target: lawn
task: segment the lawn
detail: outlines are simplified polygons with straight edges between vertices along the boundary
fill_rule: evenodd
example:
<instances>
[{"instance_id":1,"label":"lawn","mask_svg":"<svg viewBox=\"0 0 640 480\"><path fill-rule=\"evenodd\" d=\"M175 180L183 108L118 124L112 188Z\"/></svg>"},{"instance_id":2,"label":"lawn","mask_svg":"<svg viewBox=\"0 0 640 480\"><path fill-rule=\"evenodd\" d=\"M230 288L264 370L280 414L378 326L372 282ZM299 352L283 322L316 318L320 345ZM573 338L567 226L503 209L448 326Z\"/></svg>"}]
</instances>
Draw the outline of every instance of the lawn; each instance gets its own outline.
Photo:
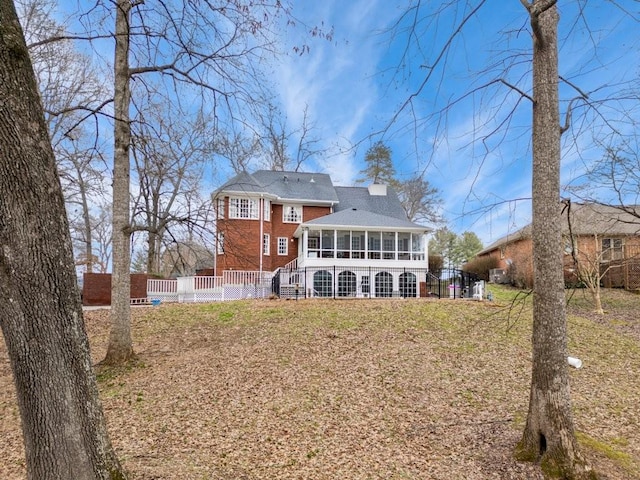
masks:
<instances>
[{"instance_id":1,"label":"lawn","mask_svg":"<svg viewBox=\"0 0 640 480\"><path fill-rule=\"evenodd\" d=\"M542 479L537 466L513 461L512 450L521 433L526 416L530 375L531 298L518 295L522 302L511 304L516 292L493 287L495 301L445 300L256 300L213 304L144 306L133 310L133 330L138 361L126 368L97 371L103 405L112 441L132 479L528 479ZM593 315L583 291L576 291L569 301L569 354L583 360L583 369L570 371L575 422L582 449L589 462L608 480L640 480L640 410L638 388L640 377L640 296L620 291L605 291L605 317ZM0 343L0 479L25 479L19 420L6 351ZM86 312L87 328L96 362L104 356L108 334L108 311Z\"/></svg>"}]
</instances>

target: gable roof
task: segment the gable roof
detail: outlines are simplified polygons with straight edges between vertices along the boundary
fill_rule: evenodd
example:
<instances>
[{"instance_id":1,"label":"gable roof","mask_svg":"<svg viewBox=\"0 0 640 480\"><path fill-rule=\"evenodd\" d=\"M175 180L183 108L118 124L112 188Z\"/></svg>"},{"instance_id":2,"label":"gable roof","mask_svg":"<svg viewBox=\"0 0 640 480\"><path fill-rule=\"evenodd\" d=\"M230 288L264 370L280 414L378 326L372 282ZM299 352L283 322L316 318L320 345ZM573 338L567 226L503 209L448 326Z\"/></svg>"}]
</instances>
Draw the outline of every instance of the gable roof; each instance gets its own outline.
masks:
<instances>
[{"instance_id":1,"label":"gable roof","mask_svg":"<svg viewBox=\"0 0 640 480\"><path fill-rule=\"evenodd\" d=\"M637 205L627 207L629 211L624 211L619 207L590 203L578 203L572 202L570 210L571 214L571 231L573 235L584 236L596 234L600 236L629 236L640 235L640 209ZM530 224L499 239L478 253L480 255L493 251L500 247L522 239L531 237L532 225ZM564 220L561 229L564 235L569 235L569 222L566 221L567 209L563 211Z\"/></svg>"},{"instance_id":2,"label":"gable roof","mask_svg":"<svg viewBox=\"0 0 640 480\"><path fill-rule=\"evenodd\" d=\"M286 201L290 201L333 204L339 202L330 175L320 173L288 172L265 170L260 170L250 174L244 171L228 181L214 193L214 198L222 192L229 193L237 193L249 195L263 195Z\"/></svg>"}]
</instances>

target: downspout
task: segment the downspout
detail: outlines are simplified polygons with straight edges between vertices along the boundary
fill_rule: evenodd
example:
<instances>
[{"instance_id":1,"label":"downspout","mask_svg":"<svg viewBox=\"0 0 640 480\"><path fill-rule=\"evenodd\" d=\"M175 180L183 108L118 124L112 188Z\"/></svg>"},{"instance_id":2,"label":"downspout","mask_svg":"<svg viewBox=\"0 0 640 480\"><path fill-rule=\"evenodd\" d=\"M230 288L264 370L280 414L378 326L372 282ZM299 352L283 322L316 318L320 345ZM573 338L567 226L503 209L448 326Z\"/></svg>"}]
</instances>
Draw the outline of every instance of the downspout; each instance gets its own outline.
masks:
<instances>
[{"instance_id":1,"label":"downspout","mask_svg":"<svg viewBox=\"0 0 640 480\"><path fill-rule=\"evenodd\" d=\"M260 278L262 278L263 268L263 263L264 247L263 249L264 241L264 197L262 193L261 195L259 205L260 212L259 215L260 223L259 250L260 254L259 255L259 270Z\"/></svg>"}]
</instances>

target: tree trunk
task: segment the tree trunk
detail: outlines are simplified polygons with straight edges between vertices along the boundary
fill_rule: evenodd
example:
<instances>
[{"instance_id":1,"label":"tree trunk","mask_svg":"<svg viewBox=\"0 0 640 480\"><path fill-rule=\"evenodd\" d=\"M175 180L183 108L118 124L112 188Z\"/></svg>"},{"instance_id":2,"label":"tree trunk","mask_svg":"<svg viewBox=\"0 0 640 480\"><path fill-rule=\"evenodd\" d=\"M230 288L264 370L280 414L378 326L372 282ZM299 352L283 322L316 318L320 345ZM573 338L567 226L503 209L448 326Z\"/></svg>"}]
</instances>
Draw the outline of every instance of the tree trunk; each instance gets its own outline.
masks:
<instances>
[{"instance_id":1,"label":"tree trunk","mask_svg":"<svg viewBox=\"0 0 640 480\"><path fill-rule=\"evenodd\" d=\"M76 165L76 171L79 180L78 185L81 202L83 225L83 230L85 257L85 264L86 272L93 273L94 263L94 257L92 247L92 240L93 236L89 202L87 191L87 184L82 176L82 172L78 165Z\"/></svg>"},{"instance_id":2,"label":"tree trunk","mask_svg":"<svg viewBox=\"0 0 640 480\"><path fill-rule=\"evenodd\" d=\"M103 364L114 365L122 364L132 359L134 355L132 343L130 313L130 265L131 261L130 244L131 233L130 224L130 162L129 153L131 142L131 132L129 112L131 93L130 94L128 57L129 51L129 24L131 4L130 0L118 0L116 8L116 38L114 68L115 81L114 104L114 158L112 228L112 243L113 259L111 301L111 326L108 349Z\"/></svg>"},{"instance_id":3,"label":"tree trunk","mask_svg":"<svg viewBox=\"0 0 640 480\"><path fill-rule=\"evenodd\" d=\"M594 473L585 465L580 455L574 429L571 407L567 353L566 315L563 277L560 191L560 122L559 115L557 33L558 13L554 1L538 0L529 5L533 35L533 183L532 187L533 209L532 229L534 274L533 335L532 373L529 408L525 429L517 451L518 458L539 461L546 477L567 479L596 478Z\"/></svg>"},{"instance_id":4,"label":"tree trunk","mask_svg":"<svg viewBox=\"0 0 640 480\"><path fill-rule=\"evenodd\" d=\"M594 312L603 316L604 312L602 305L601 297L600 278L599 274L597 277L597 281L595 285L589 289L591 293L594 305Z\"/></svg>"},{"instance_id":5,"label":"tree trunk","mask_svg":"<svg viewBox=\"0 0 640 480\"><path fill-rule=\"evenodd\" d=\"M160 272L160 235L150 230L147 234L147 243L148 247L147 262L147 273L151 275L152 274L159 274Z\"/></svg>"},{"instance_id":6,"label":"tree trunk","mask_svg":"<svg viewBox=\"0 0 640 480\"><path fill-rule=\"evenodd\" d=\"M52 479L109 480L125 478L108 438L92 367L77 286L71 242L62 193L35 80L24 39L12 1L0 0L0 180L0 323L9 355L15 383L24 439L28 479Z\"/></svg>"}]
</instances>

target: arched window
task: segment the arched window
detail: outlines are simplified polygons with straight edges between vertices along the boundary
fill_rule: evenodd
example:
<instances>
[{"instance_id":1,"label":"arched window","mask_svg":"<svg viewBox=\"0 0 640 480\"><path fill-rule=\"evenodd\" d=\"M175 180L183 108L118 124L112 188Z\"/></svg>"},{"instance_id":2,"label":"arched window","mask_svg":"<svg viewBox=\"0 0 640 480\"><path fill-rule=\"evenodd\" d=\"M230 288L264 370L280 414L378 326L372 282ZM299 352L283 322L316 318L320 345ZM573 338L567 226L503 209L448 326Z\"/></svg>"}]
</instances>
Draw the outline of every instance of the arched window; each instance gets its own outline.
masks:
<instances>
[{"instance_id":1,"label":"arched window","mask_svg":"<svg viewBox=\"0 0 640 480\"><path fill-rule=\"evenodd\" d=\"M386 272L380 272L375 275L375 297L391 297L393 294L393 277L390 273Z\"/></svg>"},{"instance_id":2,"label":"arched window","mask_svg":"<svg viewBox=\"0 0 640 480\"><path fill-rule=\"evenodd\" d=\"M357 277L353 272L349 271L342 271L338 276L338 296L344 297L347 296L355 296L357 288Z\"/></svg>"},{"instance_id":3,"label":"arched window","mask_svg":"<svg viewBox=\"0 0 640 480\"><path fill-rule=\"evenodd\" d=\"M314 273L313 281L315 293L316 296L323 297L331 297L333 294L333 283L332 274L325 270L321 270Z\"/></svg>"},{"instance_id":4,"label":"arched window","mask_svg":"<svg viewBox=\"0 0 640 480\"><path fill-rule=\"evenodd\" d=\"M399 280L399 285L400 295L405 298L410 297L417 297L417 285L416 278L415 274L409 272L405 272L400 275Z\"/></svg>"}]
</instances>

